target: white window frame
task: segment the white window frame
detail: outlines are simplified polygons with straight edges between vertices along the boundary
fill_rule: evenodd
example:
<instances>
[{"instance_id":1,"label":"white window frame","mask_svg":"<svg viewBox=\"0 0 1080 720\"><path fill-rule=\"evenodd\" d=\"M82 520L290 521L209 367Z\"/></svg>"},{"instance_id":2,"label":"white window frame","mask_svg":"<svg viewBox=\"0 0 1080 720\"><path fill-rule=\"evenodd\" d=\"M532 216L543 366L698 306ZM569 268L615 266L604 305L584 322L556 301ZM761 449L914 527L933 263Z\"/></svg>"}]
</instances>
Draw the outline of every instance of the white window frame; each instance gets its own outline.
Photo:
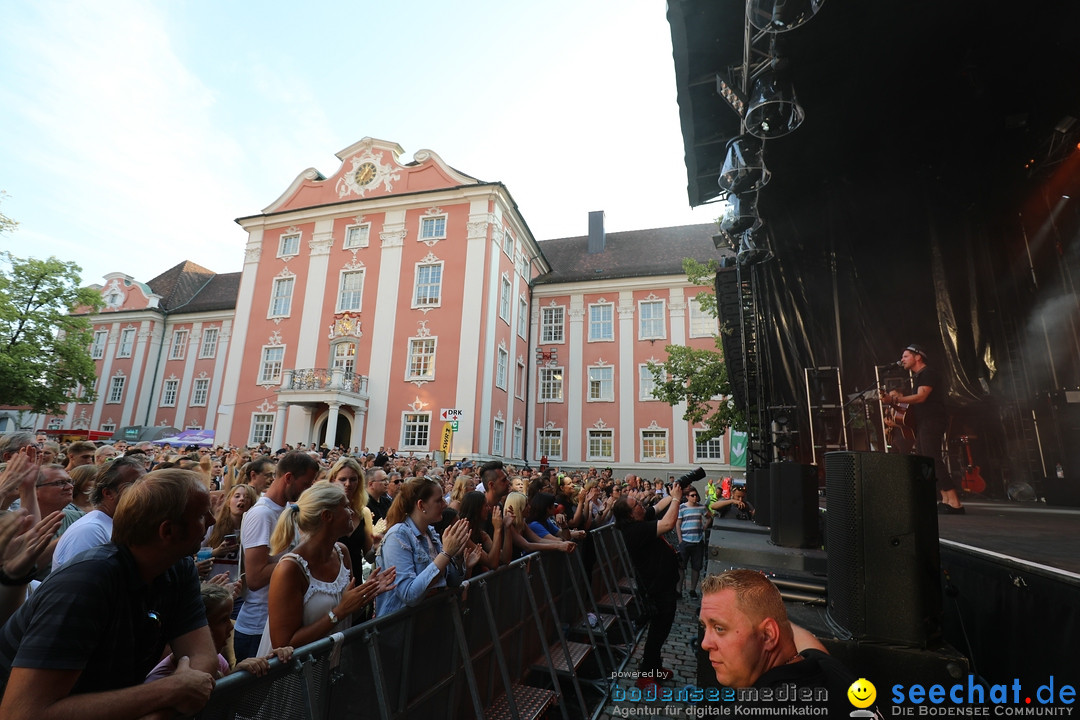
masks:
<instances>
[{"instance_id":1,"label":"white window frame","mask_svg":"<svg viewBox=\"0 0 1080 720\"><path fill-rule=\"evenodd\" d=\"M437 350L437 336L431 336L409 338L408 342L407 363L405 371L405 381L435 381ZM430 352L425 354L429 357L426 373L414 373L414 357L418 357L416 351L422 342L425 346L430 343Z\"/></svg>"},{"instance_id":2,"label":"white window frame","mask_svg":"<svg viewBox=\"0 0 1080 720\"><path fill-rule=\"evenodd\" d=\"M613 342L615 338L614 325L614 303L606 302L604 303L592 303L588 305L588 342ZM610 313L609 317L606 321L602 318L598 319L594 319L594 312L605 312ZM609 332L608 336L604 336L594 332L594 328L600 328L606 326Z\"/></svg>"},{"instance_id":3,"label":"white window frame","mask_svg":"<svg viewBox=\"0 0 1080 720\"><path fill-rule=\"evenodd\" d=\"M639 443L641 462L667 462L670 453L669 434L668 429L651 427L649 428L644 428L639 431ZM654 450L647 454L646 451L646 441L649 440L651 444L662 439L663 443L663 454L659 455Z\"/></svg>"},{"instance_id":4,"label":"white window frame","mask_svg":"<svg viewBox=\"0 0 1080 720\"><path fill-rule=\"evenodd\" d=\"M492 454L500 457L504 455L505 435L505 422L500 419L496 418L493 420L492 443Z\"/></svg>"},{"instance_id":5,"label":"white window frame","mask_svg":"<svg viewBox=\"0 0 1080 720\"><path fill-rule=\"evenodd\" d=\"M193 407L201 407L207 405L210 386L210 378L194 378L193 387L190 405Z\"/></svg>"},{"instance_id":6,"label":"white window frame","mask_svg":"<svg viewBox=\"0 0 1080 720\"><path fill-rule=\"evenodd\" d=\"M277 257L293 257L299 254L302 232L287 232L280 235Z\"/></svg>"},{"instance_id":7,"label":"white window frame","mask_svg":"<svg viewBox=\"0 0 1080 720\"><path fill-rule=\"evenodd\" d=\"M126 380L126 376L115 376L110 379L108 395L106 400L106 404L120 404L123 399L123 393Z\"/></svg>"},{"instance_id":8,"label":"white window frame","mask_svg":"<svg viewBox=\"0 0 1080 720\"><path fill-rule=\"evenodd\" d=\"M563 429L559 428L537 428L537 459L546 456L549 462L562 460L563 446ZM557 442L557 452L548 452L550 442Z\"/></svg>"},{"instance_id":9,"label":"white window frame","mask_svg":"<svg viewBox=\"0 0 1080 720\"><path fill-rule=\"evenodd\" d=\"M268 319L277 318L286 318L291 316L291 301L295 287L295 281L296 279L294 275L285 275L273 278L270 300L268 310ZM288 290L287 294L281 293L280 288L287 286Z\"/></svg>"},{"instance_id":10,"label":"white window frame","mask_svg":"<svg viewBox=\"0 0 1080 720\"><path fill-rule=\"evenodd\" d=\"M525 390L527 379L526 367L524 361L518 360L516 364L517 372L515 379L515 397L519 399L524 399Z\"/></svg>"},{"instance_id":11,"label":"white window frame","mask_svg":"<svg viewBox=\"0 0 1080 720\"><path fill-rule=\"evenodd\" d=\"M519 296L517 326L517 335L523 339L527 338L528 329L529 309L527 300L523 297Z\"/></svg>"},{"instance_id":12,"label":"white window frame","mask_svg":"<svg viewBox=\"0 0 1080 720\"><path fill-rule=\"evenodd\" d=\"M135 328L125 328L120 331L116 357L119 358L128 358L132 356L136 331Z\"/></svg>"},{"instance_id":13,"label":"white window frame","mask_svg":"<svg viewBox=\"0 0 1080 720\"><path fill-rule=\"evenodd\" d=\"M611 365L590 365L587 372L588 390L586 394L589 402L615 402L615 367Z\"/></svg>"},{"instance_id":14,"label":"white window frame","mask_svg":"<svg viewBox=\"0 0 1080 720\"><path fill-rule=\"evenodd\" d=\"M508 278L504 273L501 277L500 287L499 310L499 317L509 325L510 323L512 284Z\"/></svg>"},{"instance_id":15,"label":"white window frame","mask_svg":"<svg viewBox=\"0 0 1080 720\"><path fill-rule=\"evenodd\" d=\"M275 413L256 413L251 414L251 422L249 438L250 445L268 444L272 440L275 422Z\"/></svg>"},{"instance_id":16,"label":"white window frame","mask_svg":"<svg viewBox=\"0 0 1080 720\"><path fill-rule=\"evenodd\" d=\"M586 445L587 461L614 461L614 430L610 428L591 428L587 430ZM593 442L594 439L601 439L607 437L608 448L609 452L606 454L594 453Z\"/></svg>"},{"instance_id":17,"label":"white window frame","mask_svg":"<svg viewBox=\"0 0 1080 720\"><path fill-rule=\"evenodd\" d=\"M355 268L353 269L341 270L339 274L339 286L337 296L337 303L336 312L340 313L345 312L360 312L362 309L363 293L366 279L366 271L362 268ZM346 283L352 276L359 276L359 288L352 290L348 290L350 301L356 300L346 305Z\"/></svg>"},{"instance_id":18,"label":"white window frame","mask_svg":"<svg viewBox=\"0 0 1080 720\"><path fill-rule=\"evenodd\" d=\"M689 330L689 337L693 338L710 337L714 337L718 334L719 330L717 318L704 311L696 298L690 298L688 302Z\"/></svg>"},{"instance_id":19,"label":"white window frame","mask_svg":"<svg viewBox=\"0 0 1080 720\"><path fill-rule=\"evenodd\" d=\"M410 411L402 413L402 432L400 450L426 451L430 448L431 436L431 411L423 412ZM426 442L409 444L410 428L415 428L414 433L417 438L422 431L426 438ZM426 426L424 430L420 430L421 426Z\"/></svg>"},{"instance_id":20,"label":"white window frame","mask_svg":"<svg viewBox=\"0 0 1080 720\"><path fill-rule=\"evenodd\" d=\"M170 347L169 360L184 360L186 356L186 351L190 335L189 329L175 329L173 335L172 342Z\"/></svg>"},{"instance_id":21,"label":"white window frame","mask_svg":"<svg viewBox=\"0 0 1080 720\"><path fill-rule=\"evenodd\" d=\"M565 343L566 331L565 333L566 310L566 306L550 306L541 308L540 319L540 345L555 344L561 344ZM548 317L549 312L553 317L556 313L558 317L557 324L553 318Z\"/></svg>"},{"instance_id":22,"label":"white window frame","mask_svg":"<svg viewBox=\"0 0 1080 720\"><path fill-rule=\"evenodd\" d=\"M441 292L444 267L445 262L441 261L416 263L414 271L414 285L412 301L412 308L432 308L441 306ZM429 269L438 271L438 283L432 283L428 277L426 282L421 282L421 272ZM421 298L421 288L434 288L434 298L431 290L427 290Z\"/></svg>"},{"instance_id":23,"label":"white window frame","mask_svg":"<svg viewBox=\"0 0 1080 720\"><path fill-rule=\"evenodd\" d=\"M496 378L495 383L497 387L506 390L507 386L509 367L509 352L500 346L497 350L497 357Z\"/></svg>"},{"instance_id":24,"label":"white window frame","mask_svg":"<svg viewBox=\"0 0 1080 720\"><path fill-rule=\"evenodd\" d=\"M162 391L160 401L160 407L175 407L177 402L177 397L180 383L179 379L172 378L163 380Z\"/></svg>"},{"instance_id":25,"label":"white window frame","mask_svg":"<svg viewBox=\"0 0 1080 720\"><path fill-rule=\"evenodd\" d=\"M698 435L706 433L706 430L694 428L694 453L696 462L724 462L723 449L723 435L719 435L704 442L698 440ZM703 443L708 448L714 449L716 451L709 450L704 453L701 452Z\"/></svg>"},{"instance_id":26,"label":"white window frame","mask_svg":"<svg viewBox=\"0 0 1080 720\"><path fill-rule=\"evenodd\" d=\"M203 328L199 354L199 359L211 359L216 357L216 352L220 334L220 329L216 327Z\"/></svg>"},{"instance_id":27,"label":"white window frame","mask_svg":"<svg viewBox=\"0 0 1080 720\"><path fill-rule=\"evenodd\" d=\"M332 343L330 353L332 369L340 369L347 374L355 374L355 365L357 350L357 346L355 342L347 340ZM348 352L349 348L352 348L352 354ZM340 352L343 348L345 352Z\"/></svg>"},{"instance_id":28,"label":"white window frame","mask_svg":"<svg viewBox=\"0 0 1080 720\"><path fill-rule=\"evenodd\" d=\"M261 350L258 380L257 385L280 385L282 380L285 350L286 345L264 345ZM276 359L269 357L271 352L275 353L280 350L280 357ZM276 364L276 373L273 372Z\"/></svg>"},{"instance_id":29,"label":"white window frame","mask_svg":"<svg viewBox=\"0 0 1080 720\"><path fill-rule=\"evenodd\" d=\"M638 340L654 340L666 338L666 320L665 316L666 304L663 299L647 299L638 302ZM645 307L654 308L659 306L659 317L645 317ZM659 329L654 325L659 322Z\"/></svg>"},{"instance_id":30,"label":"white window frame","mask_svg":"<svg viewBox=\"0 0 1080 720\"><path fill-rule=\"evenodd\" d=\"M512 457L516 459L521 459L523 452L523 429L521 426L515 425L512 431Z\"/></svg>"},{"instance_id":31,"label":"white window frame","mask_svg":"<svg viewBox=\"0 0 1080 720\"><path fill-rule=\"evenodd\" d=\"M116 428L116 423L107 423L100 425L99 430L101 432L115 432Z\"/></svg>"},{"instance_id":32,"label":"white window frame","mask_svg":"<svg viewBox=\"0 0 1080 720\"><path fill-rule=\"evenodd\" d=\"M348 224L344 230L343 248L347 249L368 247L370 242L370 233L371 223ZM355 237L349 238L352 233Z\"/></svg>"},{"instance_id":33,"label":"white window frame","mask_svg":"<svg viewBox=\"0 0 1080 720\"><path fill-rule=\"evenodd\" d=\"M420 225L418 233L418 241L424 241L444 239L447 237L447 224L448 218L447 214L434 215L424 216L420 218Z\"/></svg>"},{"instance_id":34,"label":"white window frame","mask_svg":"<svg viewBox=\"0 0 1080 720\"><path fill-rule=\"evenodd\" d=\"M514 241L513 236L509 230L504 230L502 241L502 250L505 255L512 260L513 259Z\"/></svg>"},{"instance_id":35,"label":"white window frame","mask_svg":"<svg viewBox=\"0 0 1080 720\"><path fill-rule=\"evenodd\" d=\"M563 367L539 367L538 372L538 402L545 403L562 403L564 399L564 387L565 375Z\"/></svg>"},{"instance_id":36,"label":"white window frame","mask_svg":"<svg viewBox=\"0 0 1080 720\"><path fill-rule=\"evenodd\" d=\"M106 329L94 331L91 349L91 358L96 360L104 358L108 337L109 331Z\"/></svg>"},{"instance_id":37,"label":"white window frame","mask_svg":"<svg viewBox=\"0 0 1080 720\"><path fill-rule=\"evenodd\" d=\"M651 389L656 386L656 383L659 378L657 374L651 372L647 364L639 364L639 400L644 401L656 401L660 400L651 394Z\"/></svg>"}]
</instances>

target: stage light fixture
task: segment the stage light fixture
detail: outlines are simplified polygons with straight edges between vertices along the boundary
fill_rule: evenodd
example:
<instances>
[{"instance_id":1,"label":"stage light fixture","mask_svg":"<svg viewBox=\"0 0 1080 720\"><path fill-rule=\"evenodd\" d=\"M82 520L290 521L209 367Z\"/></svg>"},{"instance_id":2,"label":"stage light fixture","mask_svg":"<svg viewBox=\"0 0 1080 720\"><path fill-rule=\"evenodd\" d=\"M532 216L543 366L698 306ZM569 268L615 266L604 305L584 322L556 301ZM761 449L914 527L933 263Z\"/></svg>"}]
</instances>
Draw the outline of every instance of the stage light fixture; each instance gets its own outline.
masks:
<instances>
[{"instance_id":1,"label":"stage light fixture","mask_svg":"<svg viewBox=\"0 0 1080 720\"><path fill-rule=\"evenodd\" d=\"M733 194L740 194L758 191L767 184L771 176L763 160L763 142L749 134L728 140L724 161L718 183L721 188Z\"/></svg>"},{"instance_id":2,"label":"stage light fixture","mask_svg":"<svg viewBox=\"0 0 1080 720\"><path fill-rule=\"evenodd\" d=\"M774 257L773 252L769 249L767 231L763 223L759 224L744 232L741 238L740 249L737 255L737 262L739 266L743 266L767 262Z\"/></svg>"},{"instance_id":3,"label":"stage light fixture","mask_svg":"<svg viewBox=\"0 0 1080 720\"><path fill-rule=\"evenodd\" d=\"M746 104L745 98L739 88L728 80L723 74L717 72L716 79L716 88L717 92L731 107L740 118L745 114Z\"/></svg>"},{"instance_id":4,"label":"stage light fixture","mask_svg":"<svg viewBox=\"0 0 1080 720\"><path fill-rule=\"evenodd\" d=\"M753 193L740 196L734 195L729 198L730 208L721 219L720 227L722 231L734 236L744 232L761 223L757 213L757 194Z\"/></svg>"},{"instance_id":5,"label":"stage light fixture","mask_svg":"<svg viewBox=\"0 0 1080 720\"><path fill-rule=\"evenodd\" d=\"M755 79L750 97L750 101L744 120L747 132L760 139L775 139L791 133L799 127L805 118L804 110L798 103L794 89L790 81L771 69Z\"/></svg>"},{"instance_id":6,"label":"stage light fixture","mask_svg":"<svg viewBox=\"0 0 1080 720\"><path fill-rule=\"evenodd\" d=\"M814 17L821 8L825 0L748 0L746 10L747 17L751 25L761 30L772 33L782 33L798 28Z\"/></svg>"}]
</instances>

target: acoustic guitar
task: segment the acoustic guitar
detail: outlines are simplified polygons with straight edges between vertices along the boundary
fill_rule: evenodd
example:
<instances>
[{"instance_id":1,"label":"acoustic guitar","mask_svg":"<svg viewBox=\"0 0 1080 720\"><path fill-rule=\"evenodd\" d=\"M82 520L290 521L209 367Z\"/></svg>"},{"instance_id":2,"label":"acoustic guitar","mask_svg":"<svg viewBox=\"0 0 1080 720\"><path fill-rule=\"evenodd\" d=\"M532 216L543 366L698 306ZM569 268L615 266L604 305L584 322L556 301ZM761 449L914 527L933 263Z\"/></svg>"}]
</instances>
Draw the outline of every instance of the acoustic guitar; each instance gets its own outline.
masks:
<instances>
[{"instance_id":1,"label":"acoustic guitar","mask_svg":"<svg viewBox=\"0 0 1080 720\"><path fill-rule=\"evenodd\" d=\"M892 400L883 390L879 390L881 395L883 416L885 424L893 432L899 432L906 441L915 442L915 426L913 418L909 417L910 403L898 403ZM889 444L896 444L890 437Z\"/></svg>"},{"instance_id":2,"label":"acoustic guitar","mask_svg":"<svg viewBox=\"0 0 1080 720\"><path fill-rule=\"evenodd\" d=\"M981 475L979 467L974 465L970 443L971 440L976 439L977 436L968 436L960 436L959 440L965 449L966 453L967 461L964 477L961 484L964 490L975 493L983 493L986 489L986 483Z\"/></svg>"}]
</instances>

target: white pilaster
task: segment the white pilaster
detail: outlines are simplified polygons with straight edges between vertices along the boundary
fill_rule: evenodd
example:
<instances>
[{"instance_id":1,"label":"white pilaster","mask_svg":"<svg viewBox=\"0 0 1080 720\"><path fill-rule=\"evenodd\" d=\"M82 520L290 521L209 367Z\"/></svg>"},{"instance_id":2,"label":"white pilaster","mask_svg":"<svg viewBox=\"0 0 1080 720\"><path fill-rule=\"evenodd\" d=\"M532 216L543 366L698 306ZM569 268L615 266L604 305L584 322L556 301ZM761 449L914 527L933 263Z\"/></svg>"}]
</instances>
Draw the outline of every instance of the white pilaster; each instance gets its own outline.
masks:
<instances>
[{"instance_id":1,"label":"white pilaster","mask_svg":"<svg viewBox=\"0 0 1080 720\"><path fill-rule=\"evenodd\" d=\"M233 423L237 420L236 411L236 402L244 356L245 342L248 333L250 309L253 305L253 298L263 235L262 228L256 228L250 231L245 251L245 260L236 305L237 311L232 335L237 338L237 342L230 345L225 366L226 372L221 384L222 389L221 402L218 408L219 420L216 436L221 442L228 441L233 444L232 433ZM237 428L238 433L235 444L245 445L248 437L247 428ZM246 414L242 422L250 422Z\"/></svg>"},{"instance_id":2,"label":"white pilaster","mask_svg":"<svg viewBox=\"0 0 1080 720\"><path fill-rule=\"evenodd\" d=\"M635 305L632 291L620 291L618 295L618 367L617 371L619 379L619 413L615 430L617 445L616 461L620 463L636 463L637 433L636 415L638 392L638 367L634 360L634 329Z\"/></svg>"},{"instance_id":3,"label":"white pilaster","mask_svg":"<svg viewBox=\"0 0 1080 720\"><path fill-rule=\"evenodd\" d=\"M381 250L378 283L373 319L370 328L364 331L367 337L373 339L366 344L370 349L368 379L370 388L383 388L383 392L373 393L370 400L368 422L378 437L369 438L371 445L397 445L398 441L386 441L385 431L388 415L388 395L384 390L390 386L392 374L399 378L404 377L404 367L391 368L394 341L398 336L396 331L397 317L397 293L399 288L405 232L405 212L400 210L386 212L383 229L380 234Z\"/></svg>"}]
</instances>

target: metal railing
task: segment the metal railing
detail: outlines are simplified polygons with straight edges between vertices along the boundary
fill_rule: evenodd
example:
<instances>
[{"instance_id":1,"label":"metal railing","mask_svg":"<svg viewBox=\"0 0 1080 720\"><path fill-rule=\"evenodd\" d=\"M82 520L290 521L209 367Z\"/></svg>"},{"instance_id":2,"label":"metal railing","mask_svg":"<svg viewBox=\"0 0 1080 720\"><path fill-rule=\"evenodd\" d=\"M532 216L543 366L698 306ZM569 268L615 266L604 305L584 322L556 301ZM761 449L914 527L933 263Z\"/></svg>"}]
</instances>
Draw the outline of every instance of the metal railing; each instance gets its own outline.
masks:
<instances>
[{"instance_id":1,"label":"metal railing","mask_svg":"<svg viewBox=\"0 0 1080 720\"><path fill-rule=\"evenodd\" d=\"M219 681L205 708L196 716L199 720L377 718L384 720L497 717L530 718L546 710L551 717L597 718L610 694L612 676L624 667L634 648L606 627L592 589L598 582L586 572L581 553L548 552L529 555L464 583L462 587L443 591L417 605L367 622L298 649L290 663L271 662L270 672L262 678L239 672ZM610 529L591 532L589 540L614 552L612 564L621 565L621 534ZM615 569L607 567L608 581Z\"/></svg>"},{"instance_id":2,"label":"metal railing","mask_svg":"<svg viewBox=\"0 0 1080 720\"><path fill-rule=\"evenodd\" d=\"M284 371L282 390L311 391L337 391L360 395L366 395L368 391L368 377L339 369L316 369L296 369Z\"/></svg>"}]
</instances>

